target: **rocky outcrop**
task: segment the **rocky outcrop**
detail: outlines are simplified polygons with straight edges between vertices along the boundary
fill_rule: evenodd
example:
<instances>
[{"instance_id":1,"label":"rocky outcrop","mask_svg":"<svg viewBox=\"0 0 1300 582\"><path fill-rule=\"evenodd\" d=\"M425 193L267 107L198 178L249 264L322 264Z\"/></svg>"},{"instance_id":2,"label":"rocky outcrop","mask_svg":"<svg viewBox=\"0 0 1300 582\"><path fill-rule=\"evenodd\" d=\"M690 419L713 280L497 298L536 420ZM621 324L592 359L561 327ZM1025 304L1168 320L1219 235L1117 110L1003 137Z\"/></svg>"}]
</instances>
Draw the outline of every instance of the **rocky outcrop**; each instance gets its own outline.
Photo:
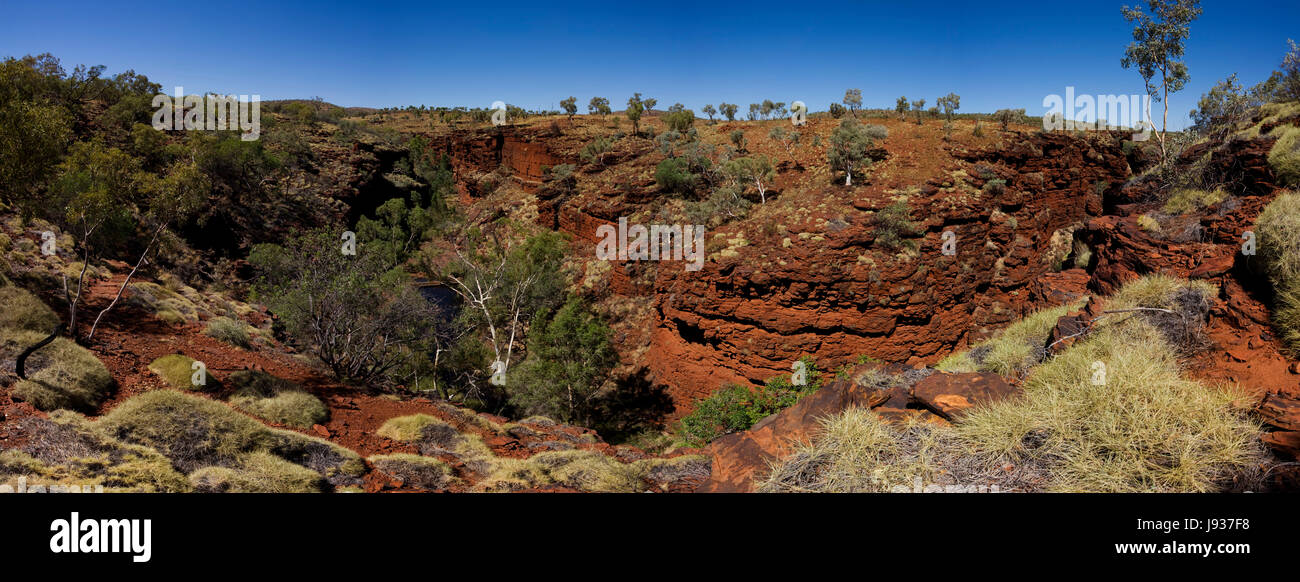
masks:
<instances>
[{"instance_id":1,"label":"rocky outcrop","mask_svg":"<svg viewBox=\"0 0 1300 582\"><path fill-rule=\"evenodd\" d=\"M952 374L936 373L916 383L910 390L911 397L918 403L947 420L952 420L962 412L978 405L986 404L1010 397L1020 393L1020 389L1009 384L999 375L991 373L968 373Z\"/></svg>"},{"instance_id":2,"label":"rocky outcrop","mask_svg":"<svg viewBox=\"0 0 1300 582\"><path fill-rule=\"evenodd\" d=\"M925 185L910 203L914 217L922 218L918 257L907 258L874 251L876 226L870 203L862 202L813 241L790 234L791 244L765 240L736 249L733 256L714 256L698 274L660 268L654 287L661 319L653 335L649 365L658 381L666 384L681 410L726 382L755 382L789 370L792 361L804 354L816 354L818 360L833 365L863 354L889 362L926 363L984 336L1034 309L1065 298L1044 280L1060 266L1062 243L1068 253L1071 229L1101 213L1102 185L1120 183L1130 171L1118 141L1090 140L1063 134L1028 134L1012 148L990 151L956 152L978 195L953 196L954 179L938 178ZM943 255L941 233L952 230L956 236L956 255ZM761 267L756 259L760 253L769 258ZM1082 274L1072 284L1081 288Z\"/></svg>"}]
</instances>

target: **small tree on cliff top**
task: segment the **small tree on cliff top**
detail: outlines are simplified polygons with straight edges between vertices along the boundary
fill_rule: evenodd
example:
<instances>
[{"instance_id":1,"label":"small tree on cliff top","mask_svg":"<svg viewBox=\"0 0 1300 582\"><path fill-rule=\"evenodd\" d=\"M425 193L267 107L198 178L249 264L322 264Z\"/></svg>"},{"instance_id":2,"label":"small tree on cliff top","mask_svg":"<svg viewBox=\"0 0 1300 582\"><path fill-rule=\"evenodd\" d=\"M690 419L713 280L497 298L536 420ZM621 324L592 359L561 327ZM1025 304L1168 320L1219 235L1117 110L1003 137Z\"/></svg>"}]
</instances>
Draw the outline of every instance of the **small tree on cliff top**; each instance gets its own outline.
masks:
<instances>
[{"instance_id":1,"label":"small tree on cliff top","mask_svg":"<svg viewBox=\"0 0 1300 582\"><path fill-rule=\"evenodd\" d=\"M1190 25L1202 12L1198 0L1147 0L1150 15L1140 8L1124 7L1121 12L1126 20L1135 24L1132 34L1134 41L1129 44L1120 63L1126 69L1136 66L1143 79L1152 101L1164 103L1162 126L1157 134L1163 162L1167 160L1168 153L1165 136L1168 118L1168 94L1182 90L1190 78L1185 64L1180 60L1184 53L1184 43L1190 33Z\"/></svg>"}]
</instances>

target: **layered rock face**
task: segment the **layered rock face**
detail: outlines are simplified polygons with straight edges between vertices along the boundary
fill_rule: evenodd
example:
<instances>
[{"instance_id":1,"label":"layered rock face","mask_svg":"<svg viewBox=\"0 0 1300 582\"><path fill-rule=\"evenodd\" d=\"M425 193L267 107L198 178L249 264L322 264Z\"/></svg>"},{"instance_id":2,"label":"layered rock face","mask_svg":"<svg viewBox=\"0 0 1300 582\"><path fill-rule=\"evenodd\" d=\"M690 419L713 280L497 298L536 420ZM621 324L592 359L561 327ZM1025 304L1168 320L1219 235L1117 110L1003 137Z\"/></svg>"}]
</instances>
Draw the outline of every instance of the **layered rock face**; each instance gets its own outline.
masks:
<instances>
[{"instance_id":1,"label":"layered rock face","mask_svg":"<svg viewBox=\"0 0 1300 582\"><path fill-rule=\"evenodd\" d=\"M742 247L739 256L710 261L700 273L661 268L655 286L661 320L654 334L648 364L659 381L668 385L680 408L707 395L723 382L757 381L789 370L793 360L808 353L833 366L863 354L886 362L929 363L1036 308L1077 297L1087 279L1081 271L1057 273L1069 252L1072 230L1101 212L1103 192L1120 184L1130 170L1116 139L1110 147L1065 134L1030 134L1009 150L962 153L971 185L982 190L974 196L954 197L951 180L931 180L909 204L922 229L917 256L866 262L878 230L868 204L858 202L843 226L821 235L824 240L761 250L779 254L777 265L756 269ZM955 254L943 254L944 230L955 233Z\"/></svg>"}]
</instances>

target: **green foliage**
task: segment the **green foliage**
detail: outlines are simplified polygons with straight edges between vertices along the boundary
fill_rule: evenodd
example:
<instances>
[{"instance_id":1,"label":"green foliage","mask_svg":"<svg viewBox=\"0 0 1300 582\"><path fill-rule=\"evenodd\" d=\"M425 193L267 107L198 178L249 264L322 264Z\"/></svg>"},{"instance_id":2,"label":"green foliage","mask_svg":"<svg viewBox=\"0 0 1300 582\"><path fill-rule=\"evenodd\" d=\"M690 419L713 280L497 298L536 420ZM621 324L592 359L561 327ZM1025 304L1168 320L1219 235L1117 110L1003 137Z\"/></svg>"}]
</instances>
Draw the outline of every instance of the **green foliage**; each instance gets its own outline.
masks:
<instances>
[{"instance_id":1,"label":"green foliage","mask_svg":"<svg viewBox=\"0 0 1300 582\"><path fill-rule=\"evenodd\" d=\"M633 125L633 135L640 134L639 127L639 122L643 114L648 108L640 93L635 93L633 97L629 98L625 111L625 115Z\"/></svg>"},{"instance_id":2,"label":"green foliage","mask_svg":"<svg viewBox=\"0 0 1300 582\"><path fill-rule=\"evenodd\" d=\"M561 107L571 119L576 114L578 109L576 97L571 96L560 102Z\"/></svg>"},{"instance_id":3,"label":"green foliage","mask_svg":"<svg viewBox=\"0 0 1300 582\"><path fill-rule=\"evenodd\" d=\"M744 131L740 129L737 129L730 132L729 138L732 143L737 149L739 151L746 151L746 141Z\"/></svg>"},{"instance_id":4,"label":"green foliage","mask_svg":"<svg viewBox=\"0 0 1300 582\"><path fill-rule=\"evenodd\" d=\"M1255 223L1258 234L1258 252L1266 273L1274 289L1274 323L1284 341L1295 352L1300 353L1300 192L1284 191L1264 209Z\"/></svg>"},{"instance_id":5,"label":"green foliage","mask_svg":"<svg viewBox=\"0 0 1300 582\"><path fill-rule=\"evenodd\" d=\"M58 316L42 301L34 295L21 288L11 285L2 285L0 289L0 318L0 329L39 332L47 334L51 333L60 322Z\"/></svg>"},{"instance_id":6,"label":"green foliage","mask_svg":"<svg viewBox=\"0 0 1300 582\"><path fill-rule=\"evenodd\" d=\"M613 141L607 137L598 137L587 144L580 150L579 155L580 160L584 163L590 163L594 162L603 165L604 161L604 157L612 148Z\"/></svg>"},{"instance_id":7,"label":"green foliage","mask_svg":"<svg viewBox=\"0 0 1300 582\"><path fill-rule=\"evenodd\" d=\"M589 113L594 113L602 115L602 116L610 114L612 112L607 98L601 97L592 97L588 105L588 109Z\"/></svg>"},{"instance_id":8,"label":"green foliage","mask_svg":"<svg viewBox=\"0 0 1300 582\"><path fill-rule=\"evenodd\" d=\"M611 344L609 327L601 318L591 313L579 299L571 298L541 329L533 330L528 337L528 356L507 379L511 403L526 414L542 414L560 419L565 422L591 423L598 403L597 396L609 370L618 362Z\"/></svg>"},{"instance_id":9,"label":"green foliage","mask_svg":"<svg viewBox=\"0 0 1300 582\"><path fill-rule=\"evenodd\" d=\"M925 99L911 101L912 108L916 115L916 121L917 125L922 125L922 113L925 107L926 101Z\"/></svg>"},{"instance_id":10,"label":"green foliage","mask_svg":"<svg viewBox=\"0 0 1300 582\"><path fill-rule=\"evenodd\" d=\"M853 114L856 118L856 112L861 108L862 102L862 96L861 89L856 88L846 89L846 92L842 102Z\"/></svg>"},{"instance_id":11,"label":"green foliage","mask_svg":"<svg viewBox=\"0 0 1300 582\"><path fill-rule=\"evenodd\" d=\"M751 185L755 186L760 196L761 201L765 203L767 188L771 186L776 174L770 160L765 156L757 156L753 157L742 157L727 161L723 165L723 173L742 189Z\"/></svg>"},{"instance_id":12,"label":"green foliage","mask_svg":"<svg viewBox=\"0 0 1300 582\"><path fill-rule=\"evenodd\" d=\"M1262 104L1256 95L1247 91L1237 83L1236 73L1216 84L1208 93L1202 95L1195 110L1191 110L1192 129L1202 135L1220 139L1237 129L1237 125L1248 120L1253 112Z\"/></svg>"},{"instance_id":13,"label":"green foliage","mask_svg":"<svg viewBox=\"0 0 1300 582\"><path fill-rule=\"evenodd\" d=\"M667 158L658 164L655 174L655 180L661 189L667 192L686 193L694 189L699 177L690 170L689 162L682 158Z\"/></svg>"},{"instance_id":14,"label":"green foliage","mask_svg":"<svg viewBox=\"0 0 1300 582\"><path fill-rule=\"evenodd\" d=\"M17 205L29 211L35 211L37 203L36 194L55 173L55 168L71 136L71 120L67 113L59 107L23 101L2 101L0 105L0 203Z\"/></svg>"},{"instance_id":15,"label":"green foliage","mask_svg":"<svg viewBox=\"0 0 1300 582\"><path fill-rule=\"evenodd\" d=\"M248 326L242 322L225 316L213 318L207 323L204 333L228 344L246 349L251 348L251 341L248 331Z\"/></svg>"},{"instance_id":16,"label":"green foliage","mask_svg":"<svg viewBox=\"0 0 1300 582\"><path fill-rule=\"evenodd\" d=\"M1300 127L1292 125L1274 130L1275 134L1280 133L1269 154L1268 159L1270 166L1283 184L1291 186L1300 186Z\"/></svg>"},{"instance_id":17,"label":"green foliage","mask_svg":"<svg viewBox=\"0 0 1300 582\"><path fill-rule=\"evenodd\" d=\"M195 360L182 354L170 354L158 358L149 364L148 369L159 376L171 388L188 391L195 390L205 390L216 385L215 381L211 376L205 377L206 385L196 385L193 381L195 371L193 367Z\"/></svg>"},{"instance_id":18,"label":"green foliage","mask_svg":"<svg viewBox=\"0 0 1300 582\"><path fill-rule=\"evenodd\" d=\"M695 120L695 115L692 110L684 109L668 112L663 117L665 124L671 129L683 133L687 132L693 125Z\"/></svg>"},{"instance_id":19,"label":"green foliage","mask_svg":"<svg viewBox=\"0 0 1300 582\"><path fill-rule=\"evenodd\" d=\"M235 408L267 421L302 429L306 429L316 424L322 424L328 420L328 409L323 402L294 383L261 371L240 371L229 375L228 382L236 389L229 401Z\"/></svg>"},{"instance_id":20,"label":"green foliage","mask_svg":"<svg viewBox=\"0 0 1300 582\"><path fill-rule=\"evenodd\" d=\"M827 151L828 161L832 167L845 171L845 186L852 185L852 173L859 165L869 162L867 152L874 144L875 136L880 136L882 131L875 129L870 129L861 125L852 117L844 120L832 133L830 137L830 146Z\"/></svg>"},{"instance_id":21,"label":"green foliage","mask_svg":"<svg viewBox=\"0 0 1300 582\"><path fill-rule=\"evenodd\" d=\"M390 269L389 257L359 249L355 256L344 254L338 233L319 229L289 240L286 245L257 245L248 260L261 274L253 288L253 294L268 305L280 318L286 332L298 344L310 350L340 378L369 383L387 383L419 354L426 353L433 334L434 310L408 282L406 274Z\"/></svg>"},{"instance_id":22,"label":"green foliage","mask_svg":"<svg viewBox=\"0 0 1300 582\"><path fill-rule=\"evenodd\" d=\"M906 202L895 202L876 212L875 217L875 241L888 248L896 250L902 248L916 249L916 241L906 240L905 237L914 236L919 233L919 228L912 220L910 208Z\"/></svg>"},{"instance_id":23,"label":"green foliage","mask_svg":"<svg viewBox=\"0 0 1300 582\"><path fill-rule=\"evenodd\" d=\"M800 398L817 390L822 386L822 375L810 357L799 358L806 365L807 375L805 386L792 386L790 376L779 376L768 379L763 385L756 387L733 384L724 386L696 404L691 414L683 417L676 429L677 434L690 446L701 447L723 435L747 430L759 421L792 405Z\"/></svg>"},{"instance_id":24,"label":"green foliage","mask_svg":"<svg viewBox=\"0 0 1300 582\"><path fill-rule=\"evenodd\" d=\"M723 102L719 104L719 111L726 117L728 121L735 121L735 116L738 110L738 105Z\"/></svg>"},{"instance_id":25,"label":"green foliage","mask_svg":"<svg viewBox=\"0 0 1300 582\"><path fill-rule=\"evenodd\" d=\"M1023 123L1026 117L1026 111L1023 109L998 109L993 115L994 119L998 122L1003 131L1007 131L1012 123Z\"/></svg>"},{"instance_id":26,"label":"green foliage","mask_svg":"<svg viewBox=\"0 0 1300 582\"><path fill-rule=\"evenodd\" d=\"M752 206L751 202L742 195L743 189L737 184L726 184L713 189L707 198L694 202L688 203L685 210L688 218L695 224L702 224L712 228L733 219L744 217Z\"/></svg>"},{"instance_id":27,"label":"green foliage","mask_svg":"<svg viewBox=\"0 0 1300 582\"><path fill-rule=\"evenodd\" d=\"M1154 102L1164 102L1166 114L1168 109L1168 95L1182 89L1190 78L1185 64L1180 60L1184 53L1184 43L1190 32L1190 25L1202 12L1198 0L1147 0L1149 15L1140 8L1123 7L1122 14L1127 21L1135 23L1132 34L1134 41L1127 46L1121 65L1126 69L1136 67L1144 81L1147 92ZM1162 157L1166 154L1164 138L1166 128L1162 127L1159 133Z\"/></svg>"}]
</instances>

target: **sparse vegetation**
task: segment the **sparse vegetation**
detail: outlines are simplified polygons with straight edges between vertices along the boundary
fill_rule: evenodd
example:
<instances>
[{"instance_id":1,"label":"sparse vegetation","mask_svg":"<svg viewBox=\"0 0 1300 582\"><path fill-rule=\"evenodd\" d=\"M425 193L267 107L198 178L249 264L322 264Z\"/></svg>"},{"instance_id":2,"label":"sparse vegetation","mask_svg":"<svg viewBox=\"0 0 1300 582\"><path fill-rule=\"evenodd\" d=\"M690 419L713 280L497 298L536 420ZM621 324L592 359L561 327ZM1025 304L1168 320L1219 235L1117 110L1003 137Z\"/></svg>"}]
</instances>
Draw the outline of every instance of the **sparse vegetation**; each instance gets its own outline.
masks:
<instances>
[{"instance_id":1,"label":"sparse vegetation","mask_svg":"<svg viewBox=\"0 0 1300 582\"><path fill-rule=\"evenodd\" d=\"M1131 318L1102 324L1089 338L1030 370L1023 395L970 410L952 428L916 423L893 428L868 411L853 409L826 421L820 436L775 466L760 491L911 491L917 482L931 486L998 486L1001 490L1101 492L1199 492L1252 489L1260 482L1258 466L1264 454L1257 437L1259 426L1231 402L1241 396L1233 391L1203 385L1180 377L1176 353L1158 330L1141 319ZM1104 363L1105 377L1096 382L1096 362ZM1161 282L1138 294L1167 285Z\"/></svg>"},{"instance_id":2,"label":"sparse vegetation","mask_svg":"<svg viewBox=\"0 0 1300 582\"><path fill-rule=\"evenodd\" d=\"M747 430L760 420L793 405L799 398L820 388L822 384L821 373L810 358L803 357L807 372L806 383L801 386L792 385L790 376L780 376L769 379L761 386L755 387L733 384L724 386L696 404L692 412L680 421L676 430L678 436L691 446L702 446L726 434Z\"/></svg>"},{"instance_id":3,"label":"sparse vegetation","mask_svg":"<svg viewBox=\"0 0 1300 582\"><path fill-rule=\"evenodd\" d=\"M1255 224L1258 231L1258 252L1266 275L1274 288L1274 324L1282 338L1293 352L1300 353L1300 193L1285 190L1263 210Z\"/></svg>"},{"instance_id":4,"label":"sparse vegetation","mask_svg":"<svg viewBox=\"0 0 1300 582\"><path fill-rule=\"evenodd\" d=\"M267 421L303 429L325 422L328 418L328 409L322 401L295 384L261 371L243 371L230 374L228 381L236 390L229 399L231 405L240 410Z\"/></svg>"},{"instance_id":5,"label":"sparse vegetation","mask_svg":"<svg viewBox=\"0 0 1300 582\"><path fill-rule=\"evenodd\" d=\"M204 332L210 336L231 345L246 349L250 348L252 344L247 325L238 320L223 316L209 320Z\"/></svg>"},{"instance_id":6,"label":"sparse vegetation","mask_svg":"<svg viewBox=\"0 0 1300 582\"><path fill-rule=\"evenodd\" d=\"M1227 198L1227 194L1221 187L1212 191L1193 188L1180 188L1173 191L1166 200L1164 207L1164 211L1171 214L1188 214L1222 202Z\"/></svg>"}]
</instances>

